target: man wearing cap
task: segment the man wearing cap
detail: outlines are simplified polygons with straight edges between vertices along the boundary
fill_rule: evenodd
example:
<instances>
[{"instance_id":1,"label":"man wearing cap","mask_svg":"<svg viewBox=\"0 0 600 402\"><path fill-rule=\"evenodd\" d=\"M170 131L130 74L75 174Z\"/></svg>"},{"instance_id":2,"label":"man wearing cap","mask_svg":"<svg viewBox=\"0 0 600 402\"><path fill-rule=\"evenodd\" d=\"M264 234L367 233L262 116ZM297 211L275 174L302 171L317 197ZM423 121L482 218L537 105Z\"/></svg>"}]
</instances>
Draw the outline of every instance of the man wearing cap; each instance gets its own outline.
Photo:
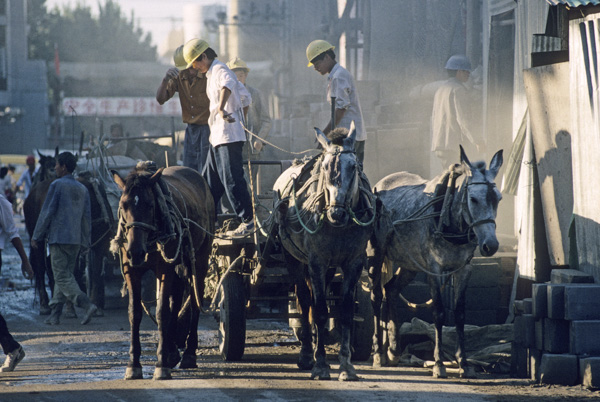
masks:
<instances>
[{"instance_id":1,"label":"man wearing cap","mask_svg":"<svg viewBox=\"0 0 600 402\"><path fill-rule=\"evenodd\" d=\"M262 97L259 90L246 84L247 77L250 70L245 61L238 57L234 57L227 62L227 66L234 72L240 82L244 85L251 95L252 99L252 103L249 107L245 126L252 133L263 139L268 138L272 123L266 106L262 101ZM263 142L256 138L251 138L252 148L247 142L244 148L244 156L248 159L255 160L263 147Z\"/></svg>"},{"instance_id":2,"label":"man wearing cap","mask_svg":"<svg viewBox=\"0 0 600 402\"><path fill-rule=\"evenodd\" d=\"M218 205L224 193L226 195L237 216L243 221L236 230L231 231L227 234L234 237L244 237L254 232L254 223L251 198L246 181L244 177L242 151L243 145L246 138L244 129L241 123L251 101L251 96L238 81L234 73L223 63L216 59L217 55L205 40L198 39L192 39L185 44L183 53L188 67L192 67L201 73L206 74L207 80L206 92L210 102L210 115L208 120L210 128L210 142L211 146L203 174L208 183L216 205Z\"/></svg>"},{"instance_id":3,"label":"man wearing cap","mask_svg":"<svg viewBox=\"0 0 600 402\"><path fill-rule=\"evenodd\" d=\"M209 111L209 102L206 92L206 76L193 69L188 67L183 56L183 44L174 51L174 58L175 68L169 68L157 91L156 98L159 104L163 104L174 96L175 92L179 92L179 100L181 105L183 122L187 124L183 147L183 164L200 172L203 170L209 149L209 141L210 131L208 123Z\"/></svg>"},{"instance_id":4,"label":"man wearing cap","mask_svg":"<svg viewBox=\"0 0 600 402\"><path fill-rule=\"evenodd\" d=\"M467 153L476 151L484 153L485 143L481 135L475 127L474 104L471 92L465 84L469 80L471 69L471 63L465 55L454 55L448 59L445 67L450 78L436 90L434 100L431 121L432 144L431 149L439 160L444 170L458 161L459 153L459 145L463 145Z\"/></svg>"},{"instance_id":5,"label":"man wearing cap","mask_svg":"<svg viewBox=\"0 0 600 402\"><path fill-rule=\"evenodd\" d=\"M355 148L357 157L362 164L364 157L365 143L367 136L363 122L363 118L358 95L352 75L336 61L336 56L334 52L334 46L323 40L315 40L309 44L306 50L307 59L309 60L308 67L314 66L314 69L322 75L329 74L327 80L328 84L327 89L327 100L332 106L334 116L323 130L325 134L337 127L343 127L349 129L352 121L354 121L357 134Z\"/></svg>"}]
</instances>

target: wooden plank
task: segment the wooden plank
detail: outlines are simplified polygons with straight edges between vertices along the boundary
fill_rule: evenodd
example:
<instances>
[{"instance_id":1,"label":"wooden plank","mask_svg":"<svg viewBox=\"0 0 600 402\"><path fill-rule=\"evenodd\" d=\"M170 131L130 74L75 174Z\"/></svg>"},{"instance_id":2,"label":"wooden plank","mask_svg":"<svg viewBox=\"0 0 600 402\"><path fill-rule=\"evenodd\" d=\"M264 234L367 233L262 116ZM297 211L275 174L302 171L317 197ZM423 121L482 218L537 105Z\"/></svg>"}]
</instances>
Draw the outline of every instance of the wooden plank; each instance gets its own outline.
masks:
<instances>
[{"instance_id":1,"label":"wooden plank","mask_svg":"<svg viewBox=\"0 0 600 402\"><path fill-rule=\"evenodd\" d=\"M551 265L568 265L569 240L568 232L573 206L573 183L571 162L572 158L571 143L569 81L569 63L561 63L524 70L525 86L530 114L531 129L539 177L546 236Z\"/></svg>"}]
</instances>

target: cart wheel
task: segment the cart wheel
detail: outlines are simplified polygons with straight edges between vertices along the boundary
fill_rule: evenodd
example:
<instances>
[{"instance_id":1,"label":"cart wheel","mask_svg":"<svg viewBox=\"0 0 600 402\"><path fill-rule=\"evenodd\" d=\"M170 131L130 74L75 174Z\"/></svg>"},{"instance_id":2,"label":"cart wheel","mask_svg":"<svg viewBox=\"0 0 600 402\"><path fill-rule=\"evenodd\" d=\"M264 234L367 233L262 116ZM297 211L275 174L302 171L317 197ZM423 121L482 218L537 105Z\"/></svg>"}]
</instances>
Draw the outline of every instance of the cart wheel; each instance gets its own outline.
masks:
<instances>
[{"instance_id":1,"label":"cart wheel","mask_svg":"<svg viewBox=\"0 0 600 402\"><path fill-rule=\"evenodd\" d=\"M242 275L236 272L230 272L224 279L220 290L219 317L220 317L219 330L219 348L222 358L227 361L234 361L241 360L244 353L246 329L245 314L245 307L246 303L245 296L244 284Z\"/></svg>"},{"instance_id":2,"label":"cart wheel","mask_svg":"<svg viewBox=\"0 0 600 402\"><path fill-rule=\"evenodd\" d=\"M352 335L352 345L353 349L352 358L353 361L365 361L369 359L372 349L372 341L374 330L374 317L368 285L359 281L356 287L355 294L355 317Z\"/></svg>"}]
</instances>

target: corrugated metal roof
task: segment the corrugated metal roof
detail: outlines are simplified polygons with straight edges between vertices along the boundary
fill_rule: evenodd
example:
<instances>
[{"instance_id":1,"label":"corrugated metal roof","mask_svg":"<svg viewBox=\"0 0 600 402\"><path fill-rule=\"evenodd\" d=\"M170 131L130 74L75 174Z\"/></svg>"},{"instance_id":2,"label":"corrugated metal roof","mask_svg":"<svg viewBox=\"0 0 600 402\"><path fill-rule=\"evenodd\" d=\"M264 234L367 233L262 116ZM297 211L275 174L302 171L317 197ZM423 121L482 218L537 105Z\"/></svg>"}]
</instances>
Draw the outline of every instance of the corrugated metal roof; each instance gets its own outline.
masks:
<instances>
[{"instance_id":1,"label":"corrugated metal roof","mask_svg":"<svg viewBox=\"0 0 600 402\"><path fill-rule=\"evenodd\" d=\"M557 5L566 5L573 8L582 6L593 5L600 5L600 0L546 0L549 4L554 6Z\"/></svg>"}]
</instances>

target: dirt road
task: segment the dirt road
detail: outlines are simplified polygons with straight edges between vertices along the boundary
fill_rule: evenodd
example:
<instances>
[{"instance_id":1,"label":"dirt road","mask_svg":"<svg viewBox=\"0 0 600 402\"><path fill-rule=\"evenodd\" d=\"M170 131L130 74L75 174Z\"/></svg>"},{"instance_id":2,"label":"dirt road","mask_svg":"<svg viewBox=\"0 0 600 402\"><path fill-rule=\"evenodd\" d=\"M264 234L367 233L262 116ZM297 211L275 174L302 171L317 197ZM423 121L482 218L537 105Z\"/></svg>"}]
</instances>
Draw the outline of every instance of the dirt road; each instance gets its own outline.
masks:
<instances>
[{"instance_id":1,"label":"dirt road","mask_svg":"<svg viewBox=\"0 0 600 402\"><path fill-rule=\"evenodd\" d=\"M321 382L310 380L310 373L298 370L296 364L299 346L286 322L259 320L249 320L246 351L242 362L223 362L218 352L217 324L211 315L202 315L199 326L200 346L198 353L198 368L191 370L174 370L172 381L152 381L157 340L154 323L146 316L142 321L142 361L145 380L123 381L129 346L129 326L124 302L113 295L104 317L96 317L86 326L79 325L79 320L62 318L60 326L46 326L33 303L33 287L21 277L19 261L13 248L3 251L3 264L0 279L0 308L13 334L26 350L26 356L13 373L0 373L0 401L129 401L246 400L250 401L273 400L311 401L315 400L364 401L388 400L411 401L511 401L585 400L600 399L600 392L591 392L580 387L534 386L529 381L481 373L477 379L460 379L450 370L448 379L432 379L429 369L398 366L374 370L369 363L356 363L361 381L346 383L336 381L338 367L335 347L328 350L334 380Z\"/></svg>"}]
</instances>

